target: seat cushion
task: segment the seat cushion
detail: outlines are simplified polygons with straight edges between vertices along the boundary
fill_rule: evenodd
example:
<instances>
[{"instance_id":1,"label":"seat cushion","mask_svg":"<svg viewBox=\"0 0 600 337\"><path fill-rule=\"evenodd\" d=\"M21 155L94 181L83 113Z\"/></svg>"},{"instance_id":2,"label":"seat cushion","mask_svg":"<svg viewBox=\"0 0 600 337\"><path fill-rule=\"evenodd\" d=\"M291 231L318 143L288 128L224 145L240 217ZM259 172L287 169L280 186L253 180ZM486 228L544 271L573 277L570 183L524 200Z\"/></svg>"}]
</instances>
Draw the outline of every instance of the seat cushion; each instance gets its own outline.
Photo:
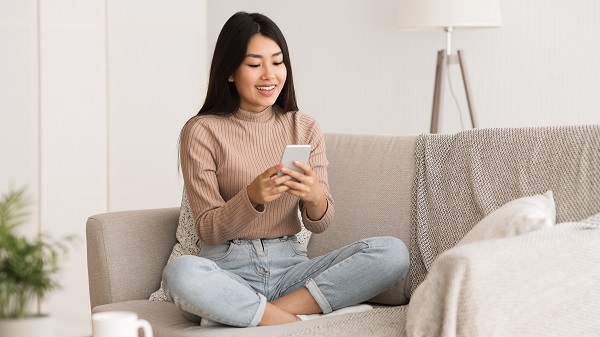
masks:
<instances>
[{"instance_id":1,"label":"seat cushion","mask_svg":"<svg viewBox=\"0 0 600 337\"><path fill-rule=\"evenodd\" d=\"M404 327L405 307L379 307L368 312L353 314L347 314L276 326L245 328L240 328L225 326L202 327L195 323L188 321L174 304L170 302L164 302L144 300L133 300L129 301L96 306L91 312L120 311L129 311L136 312L140 318L149 321L152 327L154 337L253 337L282 336L292 334L300 336L308 336L310 331L324 333L328 331L327 336L333 336L332 333L339 330L350 322L359 318L358 324L368 331L374 332L380 330L380 325L386 324L380 334L369 334L369 336L390 336L387 332ZM376 320L380 311L384 315ZM373 322L372 327L367 322Z\"/></svg>"}]
</instances>

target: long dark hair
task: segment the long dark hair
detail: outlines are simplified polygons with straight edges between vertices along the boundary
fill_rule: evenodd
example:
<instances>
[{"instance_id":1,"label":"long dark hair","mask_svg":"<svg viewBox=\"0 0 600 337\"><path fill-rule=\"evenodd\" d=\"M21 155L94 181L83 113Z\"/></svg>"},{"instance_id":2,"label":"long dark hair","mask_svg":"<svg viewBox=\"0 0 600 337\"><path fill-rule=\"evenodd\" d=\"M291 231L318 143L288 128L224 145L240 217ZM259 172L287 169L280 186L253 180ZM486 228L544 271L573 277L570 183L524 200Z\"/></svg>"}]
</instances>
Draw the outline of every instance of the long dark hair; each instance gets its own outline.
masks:
<instances>
[{"instance_id":1,"label":"long dark hair","mask_svg":"<svg viewBox=\"0 0 600 337\"><path fill-rule=\"evenodd\" d=\"M286 40L277 25L270 19L264 15L257 13L238 12L229 18L222 28L217 40L210 70L208 87L205 102L197 115L229 115L239 110L240 98L234 83L228 82L229 78L241 64L245 58L249 41L253 36L259 33L275 41L281 49L283 56L283 61L287 70L287 78L283 88L275 103L281 107L285 112L298 110L293 82L292 69Z\"/></svg>"}]
</instances>

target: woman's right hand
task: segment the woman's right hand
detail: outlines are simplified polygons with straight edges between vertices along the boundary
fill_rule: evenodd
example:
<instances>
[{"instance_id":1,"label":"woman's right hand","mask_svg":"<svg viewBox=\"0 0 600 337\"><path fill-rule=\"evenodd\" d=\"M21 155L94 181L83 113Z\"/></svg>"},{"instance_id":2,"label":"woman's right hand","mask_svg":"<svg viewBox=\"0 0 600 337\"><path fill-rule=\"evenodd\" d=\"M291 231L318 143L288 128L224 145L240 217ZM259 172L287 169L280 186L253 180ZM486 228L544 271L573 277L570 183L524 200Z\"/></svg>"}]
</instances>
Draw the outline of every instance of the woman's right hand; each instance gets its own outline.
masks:
<instances>
[{"instance_id":1,"label":"woman's right hand","mask_svg":"<svg viewBox=\"0 0 600 337\"><path fill-rule=\"evenodd\" d=\"M259 205L267 203L277 199L286 191L290 188L281 184L284 182L292 178L288 175L278 176L278 171L285 166L281 163L268 169L254 179L247 188L248 197L253 207L255 208Z\"/></svg>"}]
</instances>

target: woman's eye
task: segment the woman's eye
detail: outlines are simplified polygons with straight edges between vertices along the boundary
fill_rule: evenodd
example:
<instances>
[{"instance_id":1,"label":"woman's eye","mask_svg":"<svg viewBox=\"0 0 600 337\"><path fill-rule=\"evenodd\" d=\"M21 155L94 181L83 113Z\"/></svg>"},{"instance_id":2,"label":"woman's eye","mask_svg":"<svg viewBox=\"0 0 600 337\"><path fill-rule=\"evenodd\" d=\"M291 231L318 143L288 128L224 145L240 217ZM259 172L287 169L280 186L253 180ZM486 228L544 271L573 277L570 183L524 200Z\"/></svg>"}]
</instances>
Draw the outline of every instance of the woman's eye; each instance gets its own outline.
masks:
<instances>
[{"instance_id":1,"label":"woman's eye","mask_svg":"<svg viewBox=\"0 0 600 337\"><path fill-rule=\"evenodd\" d=\"M260 66L259 64L248 64L249 68L250 67L256 68Z\"/></svg>"},{"instance_id":2,"label":"woman's eye","mask_svg":"<svg viewBox=\"0 0 600 337\"><path fill-rule=\"evenodd\" d=\"M284 64L283 63L283 61L279 62L274 62L273 64L277 66Z\"/></svg>"}]
</instances>

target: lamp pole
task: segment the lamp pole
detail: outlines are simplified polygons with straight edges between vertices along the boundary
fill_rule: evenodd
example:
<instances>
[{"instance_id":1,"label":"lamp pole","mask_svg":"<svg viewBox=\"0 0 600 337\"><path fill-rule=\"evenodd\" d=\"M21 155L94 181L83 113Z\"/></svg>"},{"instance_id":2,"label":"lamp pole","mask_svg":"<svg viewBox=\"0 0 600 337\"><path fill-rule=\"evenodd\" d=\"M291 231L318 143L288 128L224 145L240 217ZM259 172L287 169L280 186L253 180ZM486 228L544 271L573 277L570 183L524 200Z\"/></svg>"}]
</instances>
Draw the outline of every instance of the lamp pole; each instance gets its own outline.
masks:
<instances>
[{"instance_id":1,"label":"lamp pole","mask_svg":"<svg viewBox=\"0 0 600 337\"><path fill-rule=\"evenodd\" d=\"M446 44L446 53L449 57L451 54L451 47L452 33L454 29L450 26L445 28L446 34L447 43Z\"/></svg>"},{"instance_id":2,"label":"lamp pole","mask_svg":"<svg viewBox=\"0 0 600 337\"><path fill-rule=\"evenodd\" d=\"M452 38L453 27L450 26L445 28L447 40L446 46L446 50L438 50L434 89L434 93L430 129L430 133L439 133L441 126L440 117L442 109L444 85L445 81L445 76L449 76L448 71L448 66L457 63L460 68L470 115L471 123L473 128L477 128L478 126L471 88L466 65L464 52L458 49L457 54L453 54L451 42Z\"/></svg>"},{"instance_id":3,"label":"lamp pole","mask_svg":"<svg viewBox=\"0 0 600 337\"><path fill-rule=\"evenodd\" d=\"M442 108L442 102L444 82L450 64L458 63L461 69L461 73L473 128L478 127L472 93L467 73L467 69L464 54L461 50L453 51L452 44L452 34L455 29L471 29L501 27L502 23L500 0L398 0L397 12L398 28L410 30L415 29L440 29L446 32L446 49L438 51L430 132L437 134L440 130L440 116Z\"/></svg>"}]
</instances>

